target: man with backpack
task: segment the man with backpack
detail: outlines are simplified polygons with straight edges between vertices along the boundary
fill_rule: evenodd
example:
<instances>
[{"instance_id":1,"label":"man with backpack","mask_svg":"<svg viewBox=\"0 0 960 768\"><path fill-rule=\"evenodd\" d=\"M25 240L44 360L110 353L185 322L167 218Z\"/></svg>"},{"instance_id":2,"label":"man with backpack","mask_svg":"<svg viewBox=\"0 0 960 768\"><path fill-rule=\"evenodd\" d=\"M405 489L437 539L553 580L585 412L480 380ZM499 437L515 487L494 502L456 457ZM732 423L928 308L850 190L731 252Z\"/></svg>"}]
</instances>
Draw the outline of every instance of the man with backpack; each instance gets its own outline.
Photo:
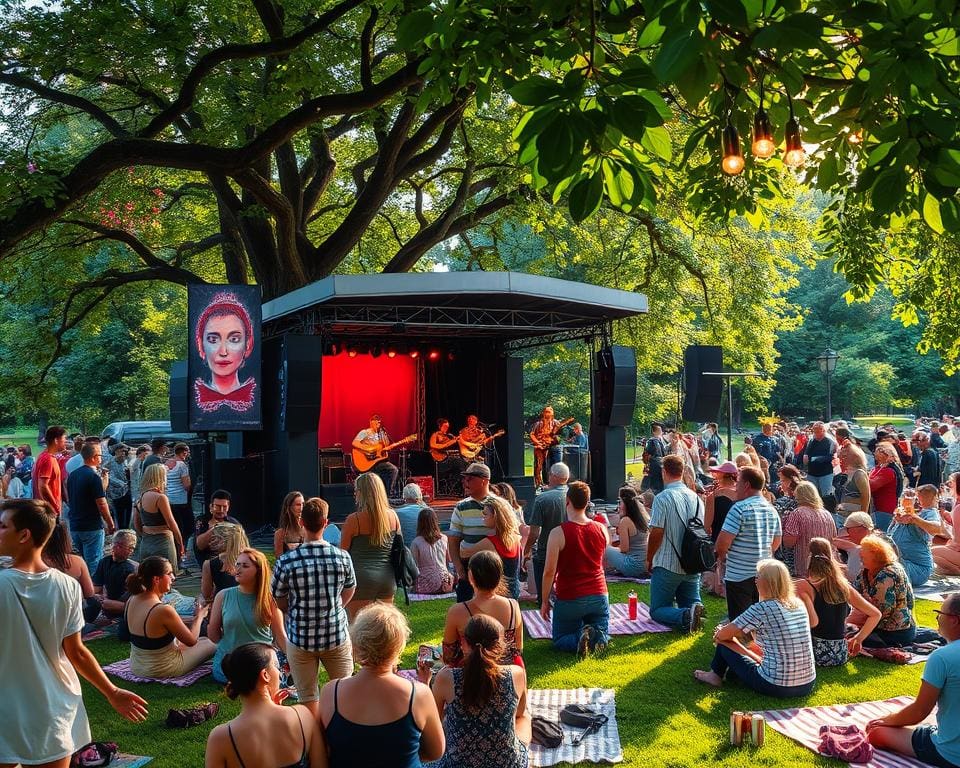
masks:
<instances>
[{"instance_id":1,"label":"man with backpack","mask_svg":"<svg viewBox=\"0 0 960 768\"><path fill-rule=\"evenodd\" d=\"M774 508L762 495L765 479L761 470L746 465L738 473L736 492L739 500L728 511L716 544L717 557L725 560L725 585L729 619L731 622L759 599L756 583L757 564L762 560L771 558L781 544L782 532L780 516Z\"/></svg>"},{"instance_id":2,"label":"man with backpack","mask_svg":"<svg viewBox=\"0 0 960 768\"><path fill-rule=\"evenodd\" d=\"M662 460L663 490L654 498L647 553L647 568L651 573L650 601L652 618L659 623L684 630L689 633L697 631L702 627L704 608L700 598L700 572L687 572L681 562L685 534L692 519L703 519L703 503L682 481L684 459L676 455L666 455Z\"/></svg>"}]
</instances>

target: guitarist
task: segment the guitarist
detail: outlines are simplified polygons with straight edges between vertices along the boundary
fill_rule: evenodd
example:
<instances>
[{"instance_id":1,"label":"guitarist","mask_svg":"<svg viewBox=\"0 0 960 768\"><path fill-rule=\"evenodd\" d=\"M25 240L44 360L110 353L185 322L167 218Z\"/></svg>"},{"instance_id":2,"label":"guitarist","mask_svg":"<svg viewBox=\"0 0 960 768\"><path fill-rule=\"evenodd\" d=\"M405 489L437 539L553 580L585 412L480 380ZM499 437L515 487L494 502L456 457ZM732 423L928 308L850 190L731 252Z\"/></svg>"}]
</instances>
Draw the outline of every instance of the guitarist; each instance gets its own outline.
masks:
<instances>
[{"instance_id":1,"label":"guitarist","mask_svg":"<svg viewBox=\"0 0 960 768\"><path fill-rule=\"evenodd\" d=\"M467 416L466 425L459 432L458 439L461 449L465 449L471 452L482 446L487 436L485 432L479 425L478 416L471 414ZM484 452L480 451L473 460L479 462L484 462Z\"/></svg>"},{"instance_id":2,"label":"guitarist","mask_svg":"<svg viewBox=\"0 0 960 768\"><path fill-rule=\"evenodd\" d=\"M554 416L554 408L548 404L543 410L540 418L534 425L530 433L530 438L534 448L534 476L536 484L546 484L548 480L545 470L553 464L561 460L562 454L557 444L557 436L560 429L560 423ZM548 455L550 460L547 462Z\"/></svg>"},{"instance_id":3,"label":"guitarist","mask_svg":"<svg viewBox=\"0 0 960 768\"><path fill-rule=\"evenodd\" d=\"M389 436L382 427L379 414L374 413L370 416L368 428L361 430L352 442L352 447L361 451L378 451L390 444ZM400 470L386 458L379 461L370 471L380 476L386 489L388 496L392 496L393 490Z\"/></svg>"},{"instance_id":4,"label":"guitarist","mask_svg":"<svg viewBox=\"0 0 960 768\"><path fill-rule=\"evenodd\" d=\"M440 417L437 421L437 430L430 436L429 445L431 455L437 463L438 478L448 478L459 475L465 469L466 464L460 456L457 447L459 443L459 436L449 434L450 421Z\"/></svg>"}]
</instances>

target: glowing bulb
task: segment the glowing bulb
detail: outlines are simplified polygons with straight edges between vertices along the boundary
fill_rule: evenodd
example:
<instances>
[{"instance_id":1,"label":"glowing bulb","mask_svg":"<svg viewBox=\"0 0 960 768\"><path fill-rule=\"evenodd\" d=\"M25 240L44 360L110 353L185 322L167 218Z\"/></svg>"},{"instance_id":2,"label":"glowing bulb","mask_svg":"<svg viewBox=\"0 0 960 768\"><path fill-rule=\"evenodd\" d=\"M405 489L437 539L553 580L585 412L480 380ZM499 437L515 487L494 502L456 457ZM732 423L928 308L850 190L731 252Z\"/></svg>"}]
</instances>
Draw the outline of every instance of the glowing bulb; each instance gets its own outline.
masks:
<instances>
[{"instance_id":1,"label":"glowing bulb","mask_svg":"<svg viewBox=\"0 0 960 768\"><path fill-rule=\"evenodd\" d=\"M752 153L757 157L762 158L769 158L774 154L776 147L772 134L772 128L766 111L761 108L756 114L754 118L754 122L753 141L751 149Z\"/></svg>"},{"instance_id":2,"label":"glowing bulb","mask_svg":"<svg viewBox=\"0 0 960 768\"><path fill-rule=\"evenodd\" d=\"M740 142L738 133L735 127L728 123L723 129L721 138L722 152L723 154L721 166L723 171L729 175L736 175L742 172L744 165L744 159L740 147Z\"/></svg>"},{"instance_id":3,"label":"glowing bulb","mask_svg":"<svg viewBox=\"0 0 960 768\"><path fill-rule=\"evenodd\" d=\"M727 155L722 160L722 170L729 175L737 175L743 171L745 162L743 157L740 155Z\"/></svg>"},{"instance_id":4,"label":"glowing bulb","mask_svg":"<svg viewBox=\"0 0 960 768\"><path fill-rule=\"evenodd\" d=\"M783 160L787 166L795 168L801 166L805 161L805 150L803 149L799 125L795 118L791 117L788 121L785 127L785 148Z\"/></svg>"}]
</instances>

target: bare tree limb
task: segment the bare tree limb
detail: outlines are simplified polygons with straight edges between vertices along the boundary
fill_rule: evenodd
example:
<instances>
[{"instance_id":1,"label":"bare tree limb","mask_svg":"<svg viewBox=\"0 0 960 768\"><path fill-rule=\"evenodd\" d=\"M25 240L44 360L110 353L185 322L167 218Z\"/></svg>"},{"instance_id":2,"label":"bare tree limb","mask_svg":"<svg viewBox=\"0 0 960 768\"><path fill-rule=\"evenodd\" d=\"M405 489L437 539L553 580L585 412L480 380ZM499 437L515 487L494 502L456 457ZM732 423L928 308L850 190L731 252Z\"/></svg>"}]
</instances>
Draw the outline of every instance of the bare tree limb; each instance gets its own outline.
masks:
<instances>
[{"instance_id":1,"label":"bare tree limb","mask_svg":"<svg viewBox=\"0 0 960 768\"><path fill-rule=\"evenodd\" d=\"M13 72L0 72L0 82L18 88L28 90L49 101L76 108L91 117L113 136L117 138L125 138L131 134L102 108L82 96L65 92L43 84L24 75Z\"/></svg>"}]
</instances>

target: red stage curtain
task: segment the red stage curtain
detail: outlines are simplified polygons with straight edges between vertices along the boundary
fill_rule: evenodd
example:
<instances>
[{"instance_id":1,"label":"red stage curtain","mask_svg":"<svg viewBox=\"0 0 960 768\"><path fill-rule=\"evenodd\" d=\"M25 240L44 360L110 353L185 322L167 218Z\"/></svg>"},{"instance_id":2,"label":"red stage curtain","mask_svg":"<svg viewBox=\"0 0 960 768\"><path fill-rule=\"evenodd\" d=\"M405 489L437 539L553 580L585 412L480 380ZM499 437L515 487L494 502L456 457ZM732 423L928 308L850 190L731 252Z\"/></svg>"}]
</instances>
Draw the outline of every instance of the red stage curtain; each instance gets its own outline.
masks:
<instances>
[{"instance_id":1,"label":"red stage curtain","mask_svg":"<svg viewBox=\"0 0 960 768\"><path fill-rule=\"evenodd\" d=\"M416 403L417 361L405 355L395 357L360 355L352 358L345 353L332 356L324 356L322 362L321 406L318 433L318 447L329 447L338 443L347 451L358 432L368 427L370 413L377 412L382 418L382 425L393 441L398 440L416 431ZM421 435L418 440L422 444L426 438Z\"/></svg>"}]
</instances>

